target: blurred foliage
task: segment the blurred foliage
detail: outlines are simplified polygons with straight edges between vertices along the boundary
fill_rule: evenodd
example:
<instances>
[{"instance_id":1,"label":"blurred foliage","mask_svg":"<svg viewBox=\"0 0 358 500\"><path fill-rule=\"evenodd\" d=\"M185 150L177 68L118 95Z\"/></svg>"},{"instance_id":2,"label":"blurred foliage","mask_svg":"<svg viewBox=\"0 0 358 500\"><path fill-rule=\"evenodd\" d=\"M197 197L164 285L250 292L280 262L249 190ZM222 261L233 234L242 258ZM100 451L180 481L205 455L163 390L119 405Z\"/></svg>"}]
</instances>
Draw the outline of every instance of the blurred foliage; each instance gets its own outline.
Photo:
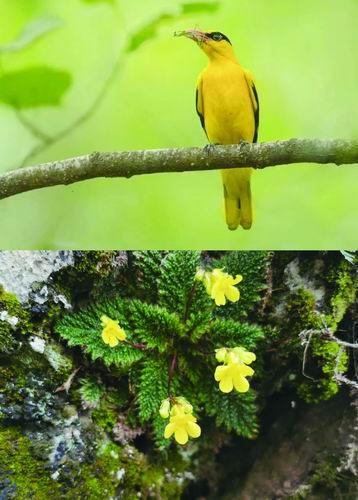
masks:
<instances>
[{"instance_id":1,"label":"blurred foliage","mask_svg":"<svg viewBox=\"0 0 358 500\"><path fill-rule=\"evenodd\" d=\"M220 2L216 1L211 1L213 2L193 2L183 3L182 6L182 10L183 14L187 14L200 13L204 11L209 12L216 12L220 6Z\"/></svg>"},{"instance_id":2,"label":"blurred foliage","mask_svg":"<svg viewBox=\"0 0 358 500\"><path fill-rule=\"evenodd\" d=\"M17 52L26 48L32 43L51 31L59 27L63 24L61 20L57 18L51 17L43 17L30 22L24 26L24 28L16 40L11 43L1 46L0 47L0 53L11 52Z\"/></svg>"},{"instance_id":3,"label":"blurred foliage","mask_svg":"<svg viewBox=\"0 0 358 500\"><path fill-rule=\"evenodd\" d=\"M358 46L358 34L354 22L358 14L358 3L354 0L311 1L255 0L188 1L147 0L144 6L142 1L107 0L62 2L18 0L1 4L3 21L0 36L0 67L1 99L7 106L0 106L1 154L1 171L19 167L26 157L28 165L87 153L91 151L192 146L202 146L207 143L194 110L195 78L206 63L205 56L188 40L173 38L173 31L195 26L218 29L230 36L241 63L255 73L261 104L260 141L294 137L328 137L356 138L358 133L356 88L358 66L351 61L352 47ZM256 219L250 231L229 232L224 224L221 182L217 172L146 176L130 180L98 179L68 187L58 187L25 194L1 202L0 244L2 248L187 248L260 249L357 248L356 225L358 202L355 192L357 173L355 167L311 166L301 165L267 169L252 176ZM19 120L14 106L24 109L24 116Z\"/></svg>"},{"instance_id":4,"label":"blurred foliage","mask_svg":"<svg viewBox=\"0 0 358 500\"><path fill-rule=\"evenodd\" d=\"M213 12L217 10L219 6L219 2L197 2L195 3L184 3L174 10L163 13L148 23L147 23L131 36L127 47L127 51L130 52L137 50L143 43L155 37L158 33L160 27L165 21L174 20L181 14L185 15L195 13L200 13L209 11Z\"/></svg>"},{"instance_id":5,"label":"blurred foliage","mask_svg":"<svg viewBox=\"0 0 358 500\"><path fill-rule=\"evenodd\" d=\"M85 3L91 4L102 3L100 2L104 3L108 3L113 4L115 0L81 0Z\"/></svg>"},{"instance_id":6,"label":"blurred foliage","mask_svg":"<svg viewBox=\"0 0 358 500\"><path fill-rule=\"evenodd\" d=\"M9 105L19 109L47 106L57 106L61 104L61 100L64 94L68 89L71 83L71 77L69 73L63 71L59 71L48 67L34 67L4 74L0 79L0 100Z\"/></svg>"}]
</instances>

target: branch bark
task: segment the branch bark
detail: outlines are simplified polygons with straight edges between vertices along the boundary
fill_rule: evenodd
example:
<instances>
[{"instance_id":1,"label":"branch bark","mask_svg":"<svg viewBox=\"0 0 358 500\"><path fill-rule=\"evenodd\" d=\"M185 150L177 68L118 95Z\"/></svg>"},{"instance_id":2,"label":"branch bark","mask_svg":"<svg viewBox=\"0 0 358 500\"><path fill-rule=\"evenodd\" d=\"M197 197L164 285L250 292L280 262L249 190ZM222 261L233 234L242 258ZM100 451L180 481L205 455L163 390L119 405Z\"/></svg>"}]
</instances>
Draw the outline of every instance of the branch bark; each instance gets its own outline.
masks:
<instances>
[{"instance_id":1,"label":"branch bark","mask_svg":"<svg viewBox=\"0 0 358 500\"><path fill-rule=\"evenodd\" d=\"M120 177L129 178L133 176L146 174L212 170L223 168L243 168L250 166L256 169L262 169L272 166L306 163L326 164L330 163L338 165L358 163L358 141L340 140L300 139L253 144L244 142L238 145L218 145L207 148L184 148L103 153L98 152L78 157L46 163L7 172L0 176L0 199L5 199L14 195L37 189L58 185L65 185L89 179L100 177Z\"/></svg>"}]
</instances>

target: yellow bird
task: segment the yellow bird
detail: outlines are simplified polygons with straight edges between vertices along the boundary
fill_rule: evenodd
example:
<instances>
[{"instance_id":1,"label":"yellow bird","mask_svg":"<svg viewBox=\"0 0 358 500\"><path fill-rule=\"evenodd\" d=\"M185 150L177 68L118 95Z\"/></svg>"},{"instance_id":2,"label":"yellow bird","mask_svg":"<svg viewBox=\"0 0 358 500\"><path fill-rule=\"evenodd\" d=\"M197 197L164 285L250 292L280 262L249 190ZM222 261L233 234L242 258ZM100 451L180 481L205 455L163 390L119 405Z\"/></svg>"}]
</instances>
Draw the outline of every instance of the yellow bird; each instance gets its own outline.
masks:
<instances>
[{"instance_id":1,"label":"yellow bird","mask_svg":"<svg viewBox=\"0 0 358 500\"><path fill-rule=\"evenodd\" d=\"M259 117L259 101L252 74L241 66L237 60L230 41L224 34L214 31L207 32L194 29L176 32L176 36L185 36L195 41L208 57L210 62L198 77L196 95L196 108L203 128L210 142L214 144L237 144L241 141L256 142L258 137ZM250 178L253 168L221 169L224 191L226 222L229 229L234 231L240 225L245 229L250 229L252 222L252 208Z\"/></svg>"}]
</instances>

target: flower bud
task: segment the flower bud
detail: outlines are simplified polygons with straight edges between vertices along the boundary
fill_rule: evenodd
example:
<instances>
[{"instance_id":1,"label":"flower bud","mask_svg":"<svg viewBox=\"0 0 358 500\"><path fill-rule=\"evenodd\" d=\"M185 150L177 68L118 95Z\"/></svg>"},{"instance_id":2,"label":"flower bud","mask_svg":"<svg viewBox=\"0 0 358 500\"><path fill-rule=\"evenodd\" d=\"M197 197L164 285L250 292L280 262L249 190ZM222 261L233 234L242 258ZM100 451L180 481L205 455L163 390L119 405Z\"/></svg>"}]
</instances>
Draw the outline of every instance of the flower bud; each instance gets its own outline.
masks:
<instances>
[{"instance_id":1,"label":"flower bud","mask_svg":"<svg viewBox=\"0 0 358 500\"><path fill-rule=\"evenodd\" d=\"M216 354L215 355L217 361L221 363L225 363L227 354L227 349L223 347L224 348L221 348L215 349Z\"/></svg>"},{"instance_id":2,"label":"flower bud","mask_svg":"<svg viewBox=\"0 0 358 500\"><path fill-rule=\"evenodd\" d=\"M198 268L196 273L195 275L195 279L198 281L203 281L205 273L204 269Z\"/></svg>"},{"instance_id":3,"label":"flower bud","mask_svg":"<svg viewBox=\"0 0 358 500\"><path fill-rule=\"evenodd\" d=\"M176 400L176 404L180 406L183 409L184 413L192 413L193 409L193 406L183 397L177 397Z\"/></svg>"},{"instance_id":4,"label":"flower bud","mask_svg":"<svg viewBox=\"0 0 358 500\"><path fill-rule=\"evenodd\" d=\"M165 419L169 418L170 410L170 403L169 399L166 399L162 401L159 411L160 416L164 419Z\"/></svg>"}]
</instances>

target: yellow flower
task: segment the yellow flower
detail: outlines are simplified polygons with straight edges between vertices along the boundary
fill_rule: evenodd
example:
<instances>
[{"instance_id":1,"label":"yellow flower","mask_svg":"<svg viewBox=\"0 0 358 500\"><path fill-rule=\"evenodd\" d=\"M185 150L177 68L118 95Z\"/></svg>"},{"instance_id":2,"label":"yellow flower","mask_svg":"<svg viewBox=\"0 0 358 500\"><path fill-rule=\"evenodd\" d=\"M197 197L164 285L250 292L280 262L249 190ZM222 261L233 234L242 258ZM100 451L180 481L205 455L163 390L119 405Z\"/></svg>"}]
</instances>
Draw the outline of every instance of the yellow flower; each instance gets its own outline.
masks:
<instances>
[{"instance_id":1,"label":"yellow flower","mask_svg":"<svg viewBox=\"0 0 358 500\"><path fill-rule=\"evenodd\" d=\"M113 320L104 315L101 318L101 322L103 327L102 334L102 340L111 347L118 345L119 341L123 341L127 338L123 328L119 327L118 320Z\"/></svg>"},{"instance_id":2,"label":"yellow flower","mask_svg":"<svg viewBox=\"0 0 358 500\"><path fill-rule=\"evenodd\" d=\"M219 387L222 392L227 393L231 392L235 388L239 392L247 392L249 389L249 383L245 377L253 375L254 371L252 368L242 363L230 363L230 364L218 366L215 371L215 380L220 382Z\"/></svg>"},{"instance_id":3,"label":"yellow flower","mask_svg":"<svg viewBox=\"0 0 358 500\"><path fill-rule=\"evenodd\" d=\"M198 438L201 434L201 430L200 426L196 423L197 419L190 413L185 412L188 409L180 405L174 405L171 410L170 419L165 429L164 436L166 439L169 438L174 434L175 439L179 444L183 445L188 442L189 437L194 438Z\"/></svg>"},{"instance_id":4,"label":"yellow flower","mask_svg":"<svg viewBox=\"0 0 358 500\"><path fill-rule=\"evenodd\" d=\"M210 272L205 272L202 278L196 278L202 280L206 287L208 293L218 306L226 304L226 299L232 302L238 301L240 297L240 291L233 285L236 285L242 281L242 276L237 274L235 278L227 273L226 273L221 269L215 269Z\"/></svg>"},{"instance_id":5,"label":"yellow flower","mask_svg":"<svg viewBox=\"0 0 358 500\"><path fill-rule=\"evenodd\" d=\"M217 367L215 371L215 380L219 382L219 388L222 392L227 393L231 392L234 388L239 392L243 393L249 391L249 383L245 377L254 375L254 370L247 365L253 362L256 358L255 354L245 350L244 348L236 347L232 349L222 348L216 350L216 357L220 362L224 362L224 364Z\"/></svg>"}]
</instances>

